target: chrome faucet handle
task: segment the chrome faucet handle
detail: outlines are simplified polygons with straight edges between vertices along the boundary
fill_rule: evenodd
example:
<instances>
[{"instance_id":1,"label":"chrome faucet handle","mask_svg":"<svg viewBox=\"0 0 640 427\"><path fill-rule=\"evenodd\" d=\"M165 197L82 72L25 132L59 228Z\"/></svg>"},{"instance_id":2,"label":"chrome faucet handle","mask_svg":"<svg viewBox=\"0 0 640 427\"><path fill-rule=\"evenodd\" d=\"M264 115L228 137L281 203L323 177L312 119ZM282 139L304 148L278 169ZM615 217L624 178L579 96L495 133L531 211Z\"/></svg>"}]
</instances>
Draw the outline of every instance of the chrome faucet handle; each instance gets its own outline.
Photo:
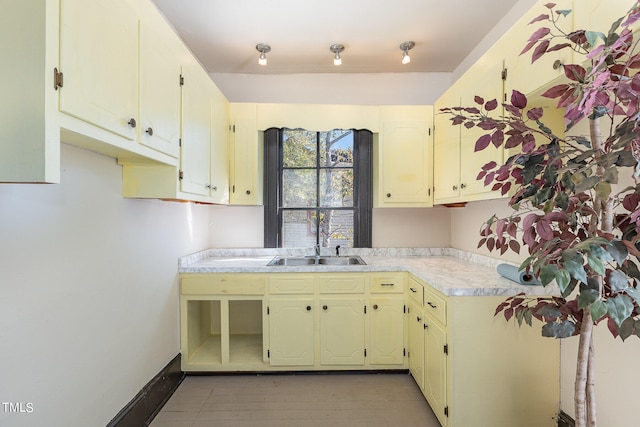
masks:
<instances>
[{"instance_id":1,"label":"chrome faucet handle","mask_svg":"<svg viewBox=\"0 0 640 427\"><path fill-rule=\"evenodd\" d=\"M336 257L339 257L340 256L339 251L339 250L341 246L339 245L338 244L335 248L336 253Z\"/></svg>"},{"instance_id":2,"label":"chrome faucet handle","mask_svg":"<svg viewBox=\"0 0 640 427\"><path fill-rule=\"evenodd\" d=\"M320 244L316 244L315 246L314 244L315 255L319 257L320 255Z\"/></svg>"}]
</instances>

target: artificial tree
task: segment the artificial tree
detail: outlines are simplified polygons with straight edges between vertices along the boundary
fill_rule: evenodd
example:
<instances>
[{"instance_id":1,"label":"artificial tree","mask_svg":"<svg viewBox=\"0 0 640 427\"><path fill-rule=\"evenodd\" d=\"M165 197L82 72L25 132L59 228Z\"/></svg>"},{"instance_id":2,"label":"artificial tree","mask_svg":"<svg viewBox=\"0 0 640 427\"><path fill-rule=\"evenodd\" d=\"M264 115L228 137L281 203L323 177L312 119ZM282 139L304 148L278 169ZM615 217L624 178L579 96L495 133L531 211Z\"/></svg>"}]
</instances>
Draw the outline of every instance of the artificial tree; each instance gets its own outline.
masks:
<instances>
[{"instance_id":1,"label":"artificial tree","mask_svg":"<svg viewBox=\"0 0 640 427\"><path fill-rule=\"evenodd\" d=\"M567 133L581 120L589 120L589 136L556 134L544 122L544 109L527 107L527 97L518 91L512 91L510 102L502 104L503 115L497 101L475 97L476 106L445 108L441 112L451 114L452 123L470 128L479 127L486 132L476 142L475 151L483 150L490 145L503 148L511 155L502 166L493 161L484 166L478 177L495 191L511 196L508 203L513 209L511 216L500 218L494 215L482 227L479 245L502 254L509 250L519 253L523 245L529 254L520 267L534 274L546 286L553 282L558 285L560 296L532 298L522 294L509 298L497 307L496 313L532 326L533 317L543 322L542 334L548 337L563 338L579 335L579 343L575 389L576 426L596 425L593 326L606 321L611 334L624 340L633 335L640 337L640 176L640 55L631 27L640 18L640 1L627 14L613 23L607 34L582 30L564 33L557 22L570 14L571 10L557 10L554 3L546 4L547 12L536 17L531 23L547 23L534 32L521 54L532 51L532 62L549 53L563 49L572 49L585 61L579 64L563 64L566 82L551 87L541 96L557 100L557 108L563 109ZM626 174L630 185L619 185L619 176Z\"/></svg>"}]
</instances>

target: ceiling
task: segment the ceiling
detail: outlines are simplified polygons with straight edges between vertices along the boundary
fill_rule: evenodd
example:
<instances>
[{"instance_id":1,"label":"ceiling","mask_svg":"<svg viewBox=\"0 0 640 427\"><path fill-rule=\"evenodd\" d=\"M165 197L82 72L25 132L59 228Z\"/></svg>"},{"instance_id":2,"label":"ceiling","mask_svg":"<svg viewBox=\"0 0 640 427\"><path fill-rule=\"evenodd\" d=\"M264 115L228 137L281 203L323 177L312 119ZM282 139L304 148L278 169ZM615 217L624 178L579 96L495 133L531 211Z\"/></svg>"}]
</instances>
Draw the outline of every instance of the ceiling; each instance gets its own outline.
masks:
<instances>
[{"instance_id":1,"label":"ceiling","mask_svg":"<svg viewBox=\"0 0 640 427\"><path fill-rule=\"evenodd\" d=\"M256 74L448 72L453 71L478 43L515 4L515 0L266 0L152 0L158 7L209 73ZM401 65L402 52L398 46L404 41L414 41L417 45L410 51L411 63ZM259 43L269 44L273 50L267 54L268 66L260 66L257 62L259 55L255 47ZM333 55L328 48L336 42L345 45L341 66L333 66Z\"/></svg>"}]
</instances>

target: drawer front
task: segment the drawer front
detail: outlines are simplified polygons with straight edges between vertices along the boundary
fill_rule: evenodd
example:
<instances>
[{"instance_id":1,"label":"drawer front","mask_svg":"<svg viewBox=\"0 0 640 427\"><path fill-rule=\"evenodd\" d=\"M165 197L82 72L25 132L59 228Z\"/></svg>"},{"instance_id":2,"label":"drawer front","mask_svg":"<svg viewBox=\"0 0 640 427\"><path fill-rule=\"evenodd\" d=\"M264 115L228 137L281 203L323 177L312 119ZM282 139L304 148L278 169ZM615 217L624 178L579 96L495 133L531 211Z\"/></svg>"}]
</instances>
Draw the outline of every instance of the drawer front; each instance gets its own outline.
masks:
<instances>
[{"instance_id":1,"label":"drawer front","mask_svg":"<svg viewBox=\"0 0 640 427\"><path fill-rule=\"evenodd\" d=\"M424 300L423 298L424 294L424 289L423 285L419 283L410 277L409 282L409 287L408 292L410 298L420 305L422 305Z\"/></svg>"},{"instance_id":2,"label":"drawer front","mask_svg":"<svg viewBox=\"0 0 640 427\"><path fill-rule=\"evenodd\" d=\"M324 275L319 277L319 292L325 294L337 294L348 293L352 294L359 293L364 293L365 289L365 277L362 275Z\"/></svg>"},{"instance_id":3,"label":"drawer front","mask_svg":"<svg viewBox=\"0 0 640 427\"><path fill-rule=\"evenodd\" d=\"M370 293L403 293L405 288L404 283L404 276L400 274L384 276L378 276L372 277L369 289Z\"/></svg>"},{"instance_id":4,"label":"drawer front","mask_svg":"<svg viewBox=\"0 0 640 427\"><path fill-rule=\"evenodd\" d=\"M185 276L181 278L181 294L202 294L225 295L264 295L265 291L265 283L264 276L230 275L220 275L211 274L207 275L203 275Z\"/></svg>"},{"instance_id":5,"label":"drawer front","mask_svg":"<svg viewBox=\"0 0 640 427\"><path fill-rule=\"evenodd\" d=\"M269 277L269 294L314 294L314 276L289 274L288 275Z\"/></svg>"},{"instance_id":6,"label":"drawer front","mask_svg":"<svg viewBox=\"0 0 640 427\"><path fill-rule=\"evenodd\" d=\"M424 287L424 308L425 314L429 314L444 325L446 325L446 299L439 295L435 291L428 287Z\"/></svg>"}]
</instances>

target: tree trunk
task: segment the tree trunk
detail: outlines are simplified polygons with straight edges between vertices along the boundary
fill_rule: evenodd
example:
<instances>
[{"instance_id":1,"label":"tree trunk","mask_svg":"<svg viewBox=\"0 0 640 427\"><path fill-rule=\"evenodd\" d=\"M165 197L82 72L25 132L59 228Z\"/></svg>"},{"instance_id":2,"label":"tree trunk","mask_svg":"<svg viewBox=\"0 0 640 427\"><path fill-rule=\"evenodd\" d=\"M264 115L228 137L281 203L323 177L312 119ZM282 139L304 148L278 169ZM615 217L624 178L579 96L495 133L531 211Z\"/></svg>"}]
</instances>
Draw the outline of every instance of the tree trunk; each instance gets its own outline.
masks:
<instances>
[{"instance_id":1,"label":"tree trunk","mask_svg":"<svg viewBox=\"0 0 640 427\"><path fill-rule=\"evenodd\" d=\"M587 389L589 366L589 353L591 346L593 327L593 323L591 315L591 306L583 308L583 316L579 338L579 343L574 393L575 415L575 427L587 427ZM595 418L595 407L589 413L593 410Z\"/></svg>"},{"instance_id":2,"label":"tree trunk","mask_svg":"<svg viewBox=\"0 0 640 427\"><path fill-rule=\"evenodd\" d=\"M587 405L587 421L589 427L596 427L597 423L595 397L595 361L594 363L595 356L593 332L592 333L589 347L588 356L587 379L586 389Z\"/></svg>"}]
</instances>

